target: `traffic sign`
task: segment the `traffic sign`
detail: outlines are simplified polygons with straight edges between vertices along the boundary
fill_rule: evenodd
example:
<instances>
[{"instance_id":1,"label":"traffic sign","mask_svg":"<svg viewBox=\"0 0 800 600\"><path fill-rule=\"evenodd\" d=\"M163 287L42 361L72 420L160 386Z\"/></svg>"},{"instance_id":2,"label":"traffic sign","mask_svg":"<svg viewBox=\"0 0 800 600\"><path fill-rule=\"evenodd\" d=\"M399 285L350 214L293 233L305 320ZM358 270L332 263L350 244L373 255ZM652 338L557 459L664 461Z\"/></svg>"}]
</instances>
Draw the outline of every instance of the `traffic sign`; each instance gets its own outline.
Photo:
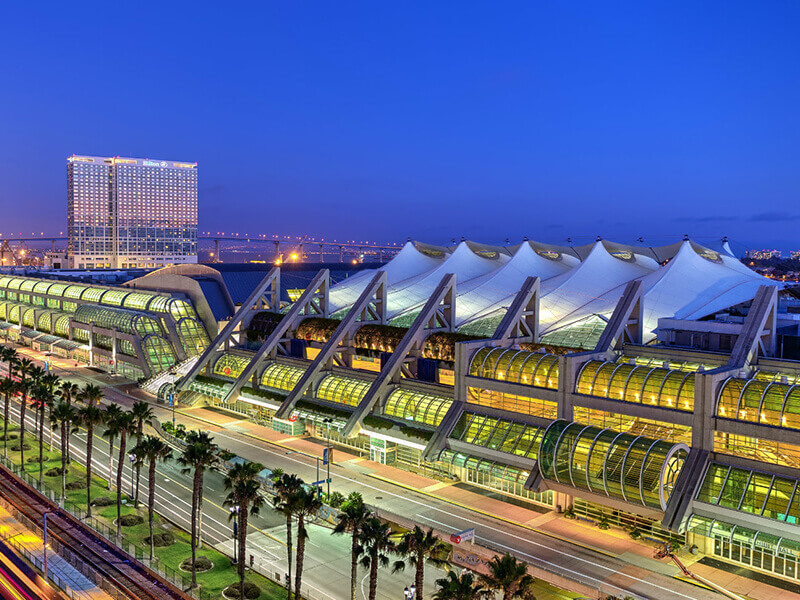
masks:
<instances>
[{"instance_id":1,"label":"traffic sign","mask_svg":"<svg viewBox=\"0 0 800 600\"><path fill-rule=\"evenodd\" d=\"M319 486L325 483L329 483L331 482L331 478L326 478L328 479L324 479L317 481L314 482L310 485L315 486Z\"/></svg>"}]
</instances>

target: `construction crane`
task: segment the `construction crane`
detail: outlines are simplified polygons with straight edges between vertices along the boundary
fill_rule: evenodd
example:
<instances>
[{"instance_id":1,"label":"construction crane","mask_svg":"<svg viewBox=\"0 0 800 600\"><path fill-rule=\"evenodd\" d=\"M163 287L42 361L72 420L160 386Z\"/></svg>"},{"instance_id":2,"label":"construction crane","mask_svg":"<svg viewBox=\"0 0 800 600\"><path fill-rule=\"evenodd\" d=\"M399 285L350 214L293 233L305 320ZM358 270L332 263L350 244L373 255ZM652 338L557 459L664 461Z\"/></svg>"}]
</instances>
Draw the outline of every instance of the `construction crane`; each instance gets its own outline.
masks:
<instances>
[{"instance_id":1,"label":"construction crane","mask_svg":"<svg viewBox=\"0 0 800 600\"><path fill-rule=\"evenodd\" d=\"M728 590L702 577L691 572L687 568L672 551L670 542L666 542L661 546L657 546L654 551L654 558L659 559L670 558L685 576L733 600L747 600L747 599Z\"/></svg>"}]
</instances>

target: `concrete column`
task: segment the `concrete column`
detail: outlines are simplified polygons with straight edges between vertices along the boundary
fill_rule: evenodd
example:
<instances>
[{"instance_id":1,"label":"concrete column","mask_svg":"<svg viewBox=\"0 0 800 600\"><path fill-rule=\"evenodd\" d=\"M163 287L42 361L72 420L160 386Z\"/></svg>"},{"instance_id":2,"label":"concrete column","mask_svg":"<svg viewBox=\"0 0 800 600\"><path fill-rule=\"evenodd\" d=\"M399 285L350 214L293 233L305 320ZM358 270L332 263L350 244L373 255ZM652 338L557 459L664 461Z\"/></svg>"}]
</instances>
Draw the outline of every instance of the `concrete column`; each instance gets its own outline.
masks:
<instances>
[{"instance_id":1,"label":"concrete column","mask_svg":"<svg viewBox=\"0 0 800 600\"><path fill-rule=\"evenodd\" d=\"M222 262L220 261L219 250L219 239L215 239L214 242L214 260L211 262Z\"/></svg>"},{"instance_id":2,"label":"concrete column","mask_svg":"<svg viewBox=\"0 0 800 600\"><path fill-rule=\"evenodd\" d=\"M344 251L343 246L340 245L339 248L339 262L342 263L344 262L343 255L344 255Z\"/></svg>"}]
</instances>

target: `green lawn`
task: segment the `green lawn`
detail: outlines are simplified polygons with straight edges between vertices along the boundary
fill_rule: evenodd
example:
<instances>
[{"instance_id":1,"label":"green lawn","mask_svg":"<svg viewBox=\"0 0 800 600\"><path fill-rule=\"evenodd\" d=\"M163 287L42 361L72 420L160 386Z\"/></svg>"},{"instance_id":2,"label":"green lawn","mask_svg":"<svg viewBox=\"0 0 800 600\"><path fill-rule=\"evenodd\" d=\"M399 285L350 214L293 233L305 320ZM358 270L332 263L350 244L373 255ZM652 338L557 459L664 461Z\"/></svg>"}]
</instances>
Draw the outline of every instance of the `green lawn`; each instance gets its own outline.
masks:
<instances>
[{"instance_id":1,"label":"green lawn","mask_svg":"<svg viewBox=\"0 0 800 600\"><path fill-rule=\"evenodd\" d=\"M215 598L221 598L222 589L238 581L238 575L229 558L205 546L198 550L196 555L206 557L214 563L212 570L197 575L198 582L204 592ZM174 534L176 541L172 546L155 549L156 556L162 565L177 571L181 562L191 557L190 535L156 515L154 521L154 534L168 530ZM149 537L146 502L141 502L138 510L132 507L132 499L123 492L124 504L121 511L121 515L140 514L145 521L139 525L122 528L123 542L141 548L149 557L149 543L144 540ZM247 579L261 588L262 592L260 598L264 600L280 600L286 597L285 589L258 574L249 573ZM25 472L38 479L39 462L27 462L28 458L38 457L38 439L33 432L26 430L25 442L31 449L25 451L26 465ZM114 521L117 515L116 503L109 506L93 508L92 515L114 532L116 528ZM107 497L116 502L116 489L108 490L106 480L93 475L92 488L92 499ZM43 469L45 473L52 468L61 466L61 453L56 451L50 452L47 435L45 439ZM66 491L67 509L73 504L84 511L86 506L86 488ZM66 482L86 481L86 469L74 459L69 467ZM61 485L61 475L50 476L44 475L43 482L46 487L60 495ZM20 466L20 451L11 451L10 447L19 443L18 438L8 442L8 457L15 465ZM9 434L19 434L19 427L9 425ZM123 483L123 488L130 484L127 478ZM0 437L2 437L2 422L0 418ZM141 493L139 499L146 498L146 494ZM0 441L0 452L2 452L2 441ZM191 573L184 573L189 578Z\"/></svg>"}]
</instances>

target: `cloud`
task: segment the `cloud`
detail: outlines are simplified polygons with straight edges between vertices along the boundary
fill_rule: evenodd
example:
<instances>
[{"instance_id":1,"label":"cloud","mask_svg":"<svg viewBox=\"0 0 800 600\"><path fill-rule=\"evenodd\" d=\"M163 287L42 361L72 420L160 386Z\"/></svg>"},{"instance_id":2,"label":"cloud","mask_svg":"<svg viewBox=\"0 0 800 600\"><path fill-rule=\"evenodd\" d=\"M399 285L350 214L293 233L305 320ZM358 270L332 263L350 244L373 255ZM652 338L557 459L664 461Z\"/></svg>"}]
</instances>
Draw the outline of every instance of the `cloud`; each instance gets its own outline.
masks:
<instances>
[{"instance_id":1,"label":"cloud","mask_svg":"<svg viewBox=\"0 0 800 600\"><path fill-rule=\"evenodd\" d=\"M750 217L749 221L772 222L795 221L800 220L800 215L783 212L767 212L754 215Z\"/></svg>"},{"instance_id":2,"label":"cloud","mask_svg":"<svg viewBox=\"0 0 800 600\"><path fill-rule=\"evenodd\" d=\"M686 216L673 219L677 222L692 223L705 223L728 222L740 220L740 217L727 215L728 216L714 216L692 217Z\"/></svg>"}]
</instances>

